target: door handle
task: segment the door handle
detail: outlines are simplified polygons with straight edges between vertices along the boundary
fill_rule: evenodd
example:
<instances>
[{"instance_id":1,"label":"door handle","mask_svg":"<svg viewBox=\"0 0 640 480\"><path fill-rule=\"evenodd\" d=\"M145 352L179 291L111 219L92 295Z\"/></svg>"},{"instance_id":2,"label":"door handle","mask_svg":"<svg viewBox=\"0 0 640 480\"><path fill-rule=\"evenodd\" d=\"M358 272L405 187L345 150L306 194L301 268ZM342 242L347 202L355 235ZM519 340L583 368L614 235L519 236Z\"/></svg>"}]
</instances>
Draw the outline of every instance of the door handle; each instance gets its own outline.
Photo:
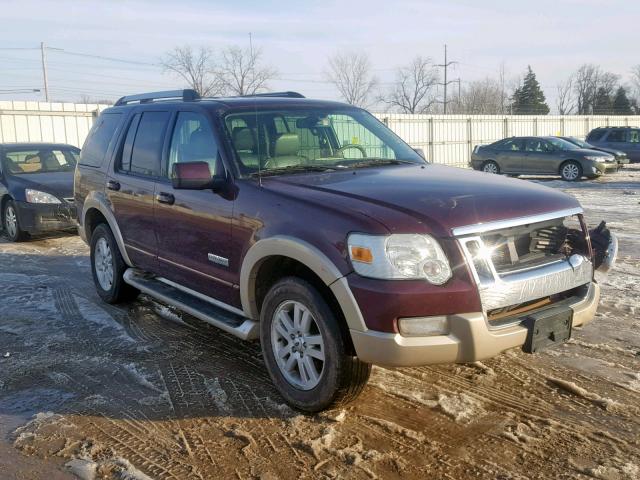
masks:
<instances>
[{"instance_id":1,"label":"door handle","mask_svg":"<svg viewBox=\"0 0 640 480\"><path fill-rule=\"evenodd\" d=\"M164 192L161 192L156 195L156 200L160 203L168 204L169 205L173 205L175 201L175 198L173 194L168 193Z\"/></svg>"},{"instance_id":2,"label":"door handle","mask_svg":"<svg viewBox=\"0 0 640 480\"><path fill-rule=\"evenodd\" d=\"M121 186L119 182L112 180L108 180L106 185L109 190L118 191L120 190Z\"/></svg>"}]
</instances>

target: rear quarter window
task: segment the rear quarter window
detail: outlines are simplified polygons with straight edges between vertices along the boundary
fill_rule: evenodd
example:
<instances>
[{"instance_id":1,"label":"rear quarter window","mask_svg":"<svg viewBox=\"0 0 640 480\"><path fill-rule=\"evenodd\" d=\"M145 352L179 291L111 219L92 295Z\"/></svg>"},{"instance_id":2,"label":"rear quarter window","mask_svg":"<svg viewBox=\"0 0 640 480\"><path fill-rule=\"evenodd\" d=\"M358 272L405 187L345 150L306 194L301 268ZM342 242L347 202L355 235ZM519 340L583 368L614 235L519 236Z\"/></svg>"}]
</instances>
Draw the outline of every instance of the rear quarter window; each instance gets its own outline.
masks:
<instances>
[{"instance_id":1,"label":"rear quarter window","mask_svg":"<svg viewBox=\"0 0 640 480\"><path fill-rule=\"evenodd\" d=\"M594 130L589 133L589 134L586 139L587 142L598 141L602 140L602 139L606 132L606 130Z\"/></svg>"},{"instance_id":2,"label":"rear quarter window","mask_svg":"<svg viewBox=\"0 0 640 480\"><path fill-rule=\"evenodd\" d=\"M122 115L121 113L103 113L98 119L92 128L82 148L80 157L79 164L95 167L100 167L102 164L111 141L117 128L120 123Z\"/></svg>"}]
</instances>

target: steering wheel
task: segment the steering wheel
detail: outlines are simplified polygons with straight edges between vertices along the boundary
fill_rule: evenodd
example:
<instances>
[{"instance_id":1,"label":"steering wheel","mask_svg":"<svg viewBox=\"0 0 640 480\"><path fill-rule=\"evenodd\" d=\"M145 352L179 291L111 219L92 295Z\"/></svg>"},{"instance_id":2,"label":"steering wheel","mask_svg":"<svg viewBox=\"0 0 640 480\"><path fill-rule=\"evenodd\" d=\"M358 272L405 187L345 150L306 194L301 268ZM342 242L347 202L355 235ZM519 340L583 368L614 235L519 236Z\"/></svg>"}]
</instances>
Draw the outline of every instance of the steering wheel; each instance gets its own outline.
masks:
<instances>
[{"instance_id":1,"label":"steering wheel","mask_svg":"<svg viewBox=\"0 0 640 480\"><path fill-rule=\"evenodd\" d=\"M337 149L336 153L341 155L344 159L343 152L349 149L355 149L359 150L362 154L362 158L366 158L368 156L366 151L365 148L360 145L354 144L347 144Z\"/></svg>"}]
</instances>

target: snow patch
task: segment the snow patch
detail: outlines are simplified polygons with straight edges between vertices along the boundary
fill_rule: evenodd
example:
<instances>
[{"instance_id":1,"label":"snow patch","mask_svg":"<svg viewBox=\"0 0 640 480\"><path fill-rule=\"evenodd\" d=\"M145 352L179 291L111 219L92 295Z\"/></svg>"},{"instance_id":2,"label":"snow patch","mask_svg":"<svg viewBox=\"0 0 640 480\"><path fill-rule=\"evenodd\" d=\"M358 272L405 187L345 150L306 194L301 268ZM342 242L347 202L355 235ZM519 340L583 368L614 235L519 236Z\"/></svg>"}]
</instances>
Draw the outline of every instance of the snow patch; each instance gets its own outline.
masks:
<instances>
[{"instance_id":1,"label":"snow patch","mask_svg":"<svg viewBox=\"0 0 640 480\"><path fill-rule=\"evenodd\" d=\"M438 394L437 404L444 413L458 423L469 423L472 419L476 418L484 413L484 409L479 401L465 393L461 393L459 394L450 394L452 395L442 394Z\"/></svg>"},{"instance_id":2,"label":"snow patch","mask_svg":"<svg viewBox=\"0 0 640 480\"><path fill-rule=\"evenodd\" d=\"M593 392L591 392L579 386L573 382L568 381L553 377L548 376L547 380L553 384L566 391L580 397L590 401L596 405L608 411L617 412L624 410L624 406L621 404L609 398L603 397Z\"/></svg>"},{"instance_id":3,"label":"snow patch","mask_svg":"<svg viewBox=\"0 0 640 480\"><path fill-rule=\"evenodd\" d=\"M155 391L159 393L165 392L159 388L150 381L148 375L139 369L137 365L133 363L123 364L122 366L135 381L139 384L151 390Z\"/></svg>"},{"instance_id":4,"label":"snow patch","mask_svg":"<svg viewBox=\"0 0 640 480\"><path fill-rule=\"evenodd\" d=\"M384 428L388 432L392 434L399 434L411 440L414 440L420 442L424 442L426 438L425 435L420 432L404 427L394 422L374 417L365 417L372 422Z\"/></svg>"},{"instance_id":5,"label":"snow patch","mask_svg":"<svg viewBox=\"0 0 640 480\"><path fill-rule=\"evenodd\" d=\"M230 410L230 407L228 403L228 396L224 389L221 386L218 377L211 379L207 378L204 380L205 386L209 394L212 398L216 406L221 410L226 412Z\"/></svg>"}]
</instances>

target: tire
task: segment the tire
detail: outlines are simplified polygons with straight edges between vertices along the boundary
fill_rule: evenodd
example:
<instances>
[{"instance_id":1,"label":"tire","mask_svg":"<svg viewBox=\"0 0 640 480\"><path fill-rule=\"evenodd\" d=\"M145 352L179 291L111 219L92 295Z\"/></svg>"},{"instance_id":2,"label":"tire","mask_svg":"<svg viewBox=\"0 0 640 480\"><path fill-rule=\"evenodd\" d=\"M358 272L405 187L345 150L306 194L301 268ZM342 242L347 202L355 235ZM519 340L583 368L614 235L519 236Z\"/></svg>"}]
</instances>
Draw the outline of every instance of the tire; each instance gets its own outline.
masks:
<instances>
[{"instance_id":1,"label":"tire","mask_svg":"<svg viewBox=\"0 0 640 480\"><path fill-rule=\"evenodd\" d=\"M261 311L260 337L263 355L266 367L276 388L290 405L305 412L316 412L333 406L350 402L362 392L370 376L371 366L346 353L346 346L337 317L317 290L310 283L295 277L287 277L274 284L265 297ZM283 353L280 361L276 360L278 352ZM309 363L318 377L314 378ZM283 314L288 322L288 326L282 319ZM302 331L303 336L297 336Z\"/></svg>"},{"instance_id":2,"label":"tire","mask_svg":"<svg viewBox=\"0 0 640 480\"><path fill-rule=\"evenodd\" d=\"M498 164L494 161L490 160L486 161L482 164L482 171L486 173L500 174L500 168Z\"/></svg>"},{"instance_id":3,"label":"tire","mask_svg":"<svg viewBox=\"0 0 640 480\"><path fill-rule=\"evenodd\" d=\"M583 170L580 164L574 161L567 161L561 165L559 172L563 180L568 181L576 181L580 180L583 174Z\"/></svg>"},{"instance_id":4,"label":"tire","mask_svg":"<svg viewBox=\"0 0 640 480\"><path fill-rule=\"evenodd\" d=\"M27 232L22 230L21 227L16 205L13 200L8 200L3 208L2 217L2 224L6 237L13 242L20 242L25 240L30 236Z\"/></svg>"},{"instance_id":5,"label":"tire","mask_svg":"<svg viewBox=\"0 0 640 480\"><path fill-rule=\"evenodd\" d=\"M114 304L132 300L138 296L139 290L124 282L123 275L128 268L121 256L118 246L108 225L103 223L97 226L91 235L90 252L92 274L97 293L106 303Z\"/></svg>"}]
</instances>

